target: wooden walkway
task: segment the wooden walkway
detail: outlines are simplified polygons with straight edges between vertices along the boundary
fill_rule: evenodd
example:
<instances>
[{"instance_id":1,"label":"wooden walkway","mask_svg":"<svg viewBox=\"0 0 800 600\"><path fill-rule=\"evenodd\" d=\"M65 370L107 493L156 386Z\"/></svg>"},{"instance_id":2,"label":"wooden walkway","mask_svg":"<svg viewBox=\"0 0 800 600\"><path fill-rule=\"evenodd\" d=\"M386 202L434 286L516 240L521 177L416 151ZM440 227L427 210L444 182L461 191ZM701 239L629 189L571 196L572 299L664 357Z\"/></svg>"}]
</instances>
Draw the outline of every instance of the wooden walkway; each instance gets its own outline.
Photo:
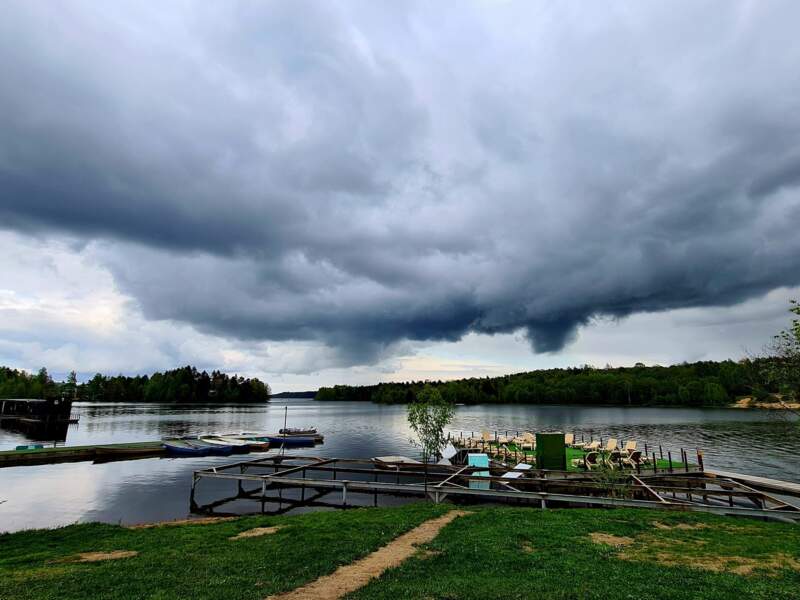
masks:
<instances>
[{"instance_id":1,"label":"wooden walkway","mask_svg":"<svg viewBox=\"0 0 800 600\"><path fill-rule=\"evenodd\" d=\"M763 490L784 495L800 497L800 484L796 483L755 476L724 471L714 470L705 470L707 476L724 478L739 482L758 490Z\"/></svg>"}]
</instances>

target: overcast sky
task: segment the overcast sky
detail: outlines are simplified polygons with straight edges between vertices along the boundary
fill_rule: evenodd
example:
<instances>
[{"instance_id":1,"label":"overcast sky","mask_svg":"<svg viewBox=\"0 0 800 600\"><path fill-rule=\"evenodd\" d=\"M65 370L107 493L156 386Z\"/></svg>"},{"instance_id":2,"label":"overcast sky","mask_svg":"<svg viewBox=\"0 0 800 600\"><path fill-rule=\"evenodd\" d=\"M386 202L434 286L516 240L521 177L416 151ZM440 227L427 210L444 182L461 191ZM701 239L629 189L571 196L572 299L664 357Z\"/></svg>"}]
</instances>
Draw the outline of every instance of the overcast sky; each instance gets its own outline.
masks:
<instances>
[{"instance_id":1,"label":"overcast sky","mask_svg":"<svg viewBox=\"0 0 800 600\"><path fill-rule=\"evenodd\" d=\"M322 384L499 374L549 366L661 363L738 357L759 350L788 320L788 298L800 296L800 4L792 1L718 2L176 2L166 3L11 0L2 3L0 42L0 364L30 369L45 365L53 372L150 372L187 364L263 377L277 390L313 389Z\"/></svg>"}]
</instances>

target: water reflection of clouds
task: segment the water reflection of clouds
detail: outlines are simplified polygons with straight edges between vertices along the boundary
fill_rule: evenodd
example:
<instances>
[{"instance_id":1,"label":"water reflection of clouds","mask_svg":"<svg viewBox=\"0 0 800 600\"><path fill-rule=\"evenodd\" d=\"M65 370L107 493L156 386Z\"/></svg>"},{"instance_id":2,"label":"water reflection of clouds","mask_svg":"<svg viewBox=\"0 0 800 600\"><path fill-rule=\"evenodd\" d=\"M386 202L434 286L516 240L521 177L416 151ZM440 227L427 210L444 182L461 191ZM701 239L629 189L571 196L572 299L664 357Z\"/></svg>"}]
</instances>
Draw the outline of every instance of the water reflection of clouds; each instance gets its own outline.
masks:
<instances>
[{"instance_id":1,"label":"water reflection of clouds","mask_svg":"<svg viewBox=\"0 0 800 600\"><path fill-rule=\"evenodd\" d=\"M97 476L97 472L90 463L71 463L69 464L5 468L0 475L0 498L7 501L0 505L0 531L56 525L64 525L83 520L84 515L102 502L106 482Z\"/></svg>"}]
</instances>

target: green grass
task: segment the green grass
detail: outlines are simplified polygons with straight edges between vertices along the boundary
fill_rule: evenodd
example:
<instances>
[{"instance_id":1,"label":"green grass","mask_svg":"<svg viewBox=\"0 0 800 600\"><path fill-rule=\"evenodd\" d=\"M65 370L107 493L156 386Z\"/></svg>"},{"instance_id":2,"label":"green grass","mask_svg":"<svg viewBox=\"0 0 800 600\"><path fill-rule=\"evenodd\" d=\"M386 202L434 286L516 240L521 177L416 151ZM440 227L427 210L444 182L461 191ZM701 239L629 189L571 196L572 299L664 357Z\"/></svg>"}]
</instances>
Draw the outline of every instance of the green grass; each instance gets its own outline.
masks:
<instances>
[{"instance_id":1,"label":"green grass","mask_svg":"<svg viewBox=\"0 0 800 600\"><path fill-rule=\"evenodd\" d=\"M355 593L350 598L592 598L613 599L767 598L780 600L799 597L800 571L787 568L758 569L746 575L693 568L700 564L717 564L733 557L756 565L787 564L796 559L800 570L800 526L688 513L639 510L564 509L543 511L531 508L470 506L472 513L449 524L427 548L433 552L417 555ZM400 507L311 513L293 517L248 517L207 525L189 525L133 530L111 525L89 524L0 535L0 600L34 599L258 599L295 588L371 552L420 523L450 510L453 506L419 503ZM130 550L140 552L136 557L88 564L52 562L80 552ZM232 541L227 538L255 526L284 526L273 535ZM629 538L632 544L618 547L591 541L594 531ZM658 564L658 554L679 557L676 564ZM656 522L664 526L683 524L684 529L656 528ZM630 554L631 560L621 560L622 553Z\"/></svg>"},{"instance_id":2,"label":"green grass","mask_svg":"<svg viewBox=\"0 0 800 600\"><path fill-rule=\"evenodd\" d=\"M572 460L577 459L581 459L588 453L581 449L568 447L566 449L567 471L579 471L583 469L572 465ZM506 445L511 452L517 451L520 455L524 453L527 457L531 457L535 456L535 451L527 450L523 451L519 449L514 443ZM658 471L666 471L670 465L669 460L657 458L656 463ZM673 470L684 469L684 463L677 459L673 458L672 465ZM653 470L652 462L641 466L643 472L645 472ZM690 468L697 466L689 462ZM513 456L509 455L509 459L513 461ZM652 454L650 460L652 461Z\"/></svg>"},{"instance_id":3,"label":"green grass","mask_svg":"<svg viewBox=\"0 0 800 600\"><path fill-rule=\"evenodd\" d=\"M249 517L208 525L185 525L136 530L101 524L76 525L54 530L38 530L0 536L0 600L95 599L260 599L274 593L293 589L373 551L405 531L432 517L447 511L449 507L418 503L389 510L367 509L315 513L292 517ZM48 562L81 552L131 550L139 552L137 557L94 563L73 564ZM243 530L272 525L286 526L275 534L233 541L228 538Z\"/></svg>"},{"instance_id":4,"label":"green grass","mask_svg":"<svg viewBox=\"0 0 800 600\"><path fill-rule=\"evenodd\" d=\"M796 599L800 596L800 572L791 569L755 570L748 575L694 568L689 564L720 564L720 557L738 557L739 563L730 559L731 567L750 561L766 565L777 556L784 562L786 555L800 562L800 526L699 514L673 513L639 510L572 509L541 511L529 509L478 507L473 515L453 522L428 547L429 553L411 559L347 598L356 599L479 599L492 598L515 599L529 598L566 599L727 599L733 598ZM633 545L622 547L595 543L589 536L595 531L633 539ZM683 564L669 566L655 561L658 553L675 554ZM655 522L668 526L701 523L702 529L656 529ZM621 553L628 552L635 559L621 560Z\"/></svg>"}]
</instances>

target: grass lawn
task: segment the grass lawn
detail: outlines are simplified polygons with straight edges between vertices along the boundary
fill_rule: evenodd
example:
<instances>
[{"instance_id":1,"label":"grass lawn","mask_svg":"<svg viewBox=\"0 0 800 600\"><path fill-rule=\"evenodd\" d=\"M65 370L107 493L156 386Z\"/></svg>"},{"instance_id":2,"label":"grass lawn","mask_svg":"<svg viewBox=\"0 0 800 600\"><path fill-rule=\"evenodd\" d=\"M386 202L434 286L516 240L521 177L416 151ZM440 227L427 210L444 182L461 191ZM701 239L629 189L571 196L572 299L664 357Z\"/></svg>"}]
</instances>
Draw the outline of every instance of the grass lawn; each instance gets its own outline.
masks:
<instances>
[{"instance_id":1,"label":"grass lawn","mask_svg":"<svg viewBox=\"0 0 800 600\"><path fill-rule=\"evenodd\" d=\"M347 598L638 598L746 598L797 599L800 592L800 526L699 514L625 509L571 509L543 511L531 508L469 506L470 514L447 525L435 540L399 567L391 570ZM222 522L139 529L97 524L75 525L59 529L0 535L0 599L201 599L259 599L300 586L372 552L407 530L454 508L450 505L420 503L396 508L370 508L308 514L291 517L246 517ZM62 560L81 552L136 551L137 556L91 563L66 562ZM235 540L228 538L255 527L280 526L274 534Z\"/></svg>"},{"instance_id":2,"label":"grass lawn","mask_svg":"<svg viewBox=\"0 0 800 600\"><path fill-rule=\"evenodd\" d=\"M576 459L583 459L587 452L578 448L565 447L567 467L567 471L581 471L584 469L573 465L572 461ZM535 457L535 451L527 450L523 451L513 444L505 444L511 453L516 452L520 455L524 454L528 457ZM659 471L665 471L670 467L670 463L668 459L664 459L656 458L656 466ZM683 469L685 465L677 458L673 457L672 464L672 468L675 470ZM651 462L641 467L643 472L647 472L652 471L652 458L650 458ZM514 457L510 455L508 460L512 462ZM696 466L689 462L690 467ZM607 453L601 452L601 454L607 455Z\"/></svg>"}]
</instances>

